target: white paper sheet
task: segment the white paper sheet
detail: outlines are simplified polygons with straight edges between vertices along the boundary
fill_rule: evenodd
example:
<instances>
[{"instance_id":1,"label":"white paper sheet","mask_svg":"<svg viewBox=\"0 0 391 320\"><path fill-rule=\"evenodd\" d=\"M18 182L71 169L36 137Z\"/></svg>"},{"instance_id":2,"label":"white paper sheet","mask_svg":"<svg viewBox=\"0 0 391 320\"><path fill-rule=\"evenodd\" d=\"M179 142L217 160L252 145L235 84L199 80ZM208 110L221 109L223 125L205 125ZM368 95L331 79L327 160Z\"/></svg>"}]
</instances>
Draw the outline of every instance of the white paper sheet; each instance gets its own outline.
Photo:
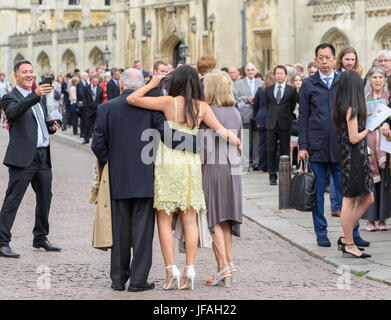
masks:
<instances>
[{"instance_id":1,"label":"white paper sheet","mask_svg":"<svg viewBox=\"0 0 391 320\"><path fill-rule=\"evenodd\" d=\"M387 141L386 137L382 134L381 133L381 137L380 150L381 150L387 153L391 154L391 142Z\"/></svg>"},{"instance_id":2,"label":"white paper sheet","mask_svg":"<svg viewBox=\"0 0 391 320\"><path fill-rule=\"evenodd\" d=\"M367 104L367 108L368 114L371 113L367 120L366 127L368 130L373 131L383 123L387 118L391 116L391 109L386 105L382 103L379 103L380 100L376 100L378 101L368 101ZM370 108L368 108L368 103L369 102L370 102ZM372 103L376 102L376 104Z\"/></svg>"},{"instance_id":3,"label":"white paper sheet","mask_svg":"<svg viewBox=\"0 0 391 320\"><path fill-rule=\"evenodd\" d=\"M56 109L52 111L51 115L51 119L53 120L57 120L62 121L62 116L57 109Z\"/></svg>"}]
</instances>

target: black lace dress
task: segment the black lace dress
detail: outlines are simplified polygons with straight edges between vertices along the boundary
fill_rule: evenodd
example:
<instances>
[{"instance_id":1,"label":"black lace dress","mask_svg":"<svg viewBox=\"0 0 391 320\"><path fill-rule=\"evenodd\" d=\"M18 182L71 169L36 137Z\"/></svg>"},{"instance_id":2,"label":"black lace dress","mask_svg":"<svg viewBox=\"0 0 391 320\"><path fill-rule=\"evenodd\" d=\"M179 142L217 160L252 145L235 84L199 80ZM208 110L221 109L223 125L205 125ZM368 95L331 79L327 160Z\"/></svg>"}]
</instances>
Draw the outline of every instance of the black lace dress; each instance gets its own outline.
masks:
<instances>
[{"instance_id":1,"label":"black lace dress","mask_svg":"<svg viewBox=\"0 0 391 320\"><path fill-rule=\"evenodd\" d=\"M373 192L374 188L374 183L369 161L368 156L368 151L366 138L354 145L350 144L347 125L346 121L341 126L337 128L339 148L339 153L341 169L342 187L342 192L344 197L355 197ZM366 128L359 127L359 132L363 131Z\"/></svg>"}]
</instances>

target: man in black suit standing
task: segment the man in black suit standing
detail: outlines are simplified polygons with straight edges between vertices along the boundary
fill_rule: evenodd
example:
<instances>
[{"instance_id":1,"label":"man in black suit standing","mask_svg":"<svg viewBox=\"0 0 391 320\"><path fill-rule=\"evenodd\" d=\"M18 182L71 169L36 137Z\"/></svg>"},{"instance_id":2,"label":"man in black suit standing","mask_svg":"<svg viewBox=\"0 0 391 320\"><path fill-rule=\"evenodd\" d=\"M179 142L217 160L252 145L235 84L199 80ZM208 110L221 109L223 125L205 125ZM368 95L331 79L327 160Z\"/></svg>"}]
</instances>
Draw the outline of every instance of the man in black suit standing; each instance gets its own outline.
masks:
<instances>
[{"instance_id":1,"label":"man in black suit standing","mask_svg":"<svg viewBox=\"0 0 391 320\"><path fill-rule=\"evenodd\" d=\"M89 140L91 137L95 122L97 109L97 106L103 103L103 89L99 85L99 79L97 76L93 76L90 85L86 86L84 93L85 118L86 120L84 142L83 140L82 144L89 144Z\"/></svg>"},{"instance_id":2,"label":"man in black suit standing","mask_svg":"<svg viewBox=\"0 0 391 320\"><path fill-rule=\"evenodd\" d=\"M112 78L107 84L107 96L108 100L110 100L119 96L120 94L120 82L119 84L121 74L120 70L119 70L116 68L112 68L111 71Z\"/></svg>"},{"instance_id":3,"label":"man in black suit standing","mask_svg":"<svg viewBox=\"0 0 391 320\"><path fill-rule=\"evenodd\" d=\"M153 188L154 170L153 159L149 153L151 142L144 139L149 137L148 131L155 127L159 132L161 137L167 137L164 141L169 147L192 152L196 151L196 137L169 130L163 113L134 107L126 103L126 97L145 84L141 72L132 68L125 70L120 77L124 87L122 95L98 106L95 128L91 148L103 166L108 160L109 169L112 216L113 244L111 251L111 267L110 274L113 290L125 291L125 283L130 279L128 291L140 291L154 289L154 284L147 281L152 262L152 243L154 231L155 218L153 208L154 186ZM133 258L131 263L130 247L133 242ZM158 146L152 143L155 152ZM177 138L181 139L185 138L182 144ZM159 143L160 138L152 141Z\"/></svg>"},{"instance_id":4,"label":"man in black suit standing","mask_svg":"<svg viewBox=\"0 0 391 320\"><path fill-rule=\"evenodd\" d=\"M81 75L81 79L78 83L76 87L77 97L77 104L80 116L80 137L83 138L85 137L85 131L86 119L85 114L84 97L84 93L85 89L88 84L88 80L89 80L87 72L83 72Z\"/></svg>"},{"instance_id":5,"label":"man in black suit standing","mask_svg":"<svg viewBox=\"0 0 391 320\"><path fill-rule=\"evenodd\" d=\"M280 147L281 155L290 155L290 133L294 110L298 99L298 95L296 89L286 84L287 74L287 69L283 66L279 65L274 69L274 73L276 81L274 85L266 87L265 96L267 111L266 126L267 134L267 152L269 179L270 185L276 185L277 183L276 165L277 149L277 143L280 142Z\"/></svg>"},{"instance_id":6,"label":"man in black suit standing","mask_svg":"<svg viewBox=\"0 0 391 320\"><path fill-rule=\"evenodd\" d=\"M3 164L9 167L9 182L4 201L0 213L0 255L5 257L18 258L20 255L12 250L9 245L11 238L11 230L21 201L30 183L36 195L35 225L33 231L34 238L33 243L33 248L43 248L48 251L60 251L61 249L50 243L47 238L49 231L48 219L52 194L51 190L52 178L49 134L52 134L60 128L60 124L56 121L46 121L48 116L47 109L40 104L41 98L52 91L52 87L48 84L40 85L35 91L31 92L35 74L31 63L26 60L20 60L15 65L14 70L16 82L16 87L9 93L4 96L1 102L1 107L5 112L10 125L10 138Z\"/></svg>"}]
</instances>

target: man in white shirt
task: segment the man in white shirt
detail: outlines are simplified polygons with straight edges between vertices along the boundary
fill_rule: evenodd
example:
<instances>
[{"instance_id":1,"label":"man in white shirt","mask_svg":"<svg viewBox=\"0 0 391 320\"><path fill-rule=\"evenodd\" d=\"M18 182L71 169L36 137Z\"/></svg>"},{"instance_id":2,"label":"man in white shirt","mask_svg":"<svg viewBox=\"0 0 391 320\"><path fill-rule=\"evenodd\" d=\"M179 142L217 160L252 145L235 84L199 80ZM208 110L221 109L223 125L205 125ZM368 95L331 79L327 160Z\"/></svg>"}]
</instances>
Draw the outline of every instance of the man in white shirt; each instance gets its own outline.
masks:
<instances>
[{"instance_id":1,"label":"man in white shirt","mask_svg":"<svg viewBox=\"0 0 391 320\"><path fill-rule=\"evenodd\" d=\"M242 167L245 172L251 168L258 171L259 155L258 149L259 141L258 130L256 125L254 112L253 111L253 102L256 91L264 85L262 80L255 79L256 72L256 68L251 62L245 67L246 78L236 81L233 86L235 98L237 102L238 108L241 114L245 136L242 140Z\"/></svg>"},{"instance_id":2,"label":"man in white shirt","mask_svg":"<svg viewBox=\"0 0 391 320\"><path fill-rule=\"evenodd\" d=\"M1 102L1 106L4 110L10 125L10 138L5 157L4 163L9 169L9 183L0 213L0 255L9 258L18 258L19 254L13 251L9 245L11 238L11 229L15 219L17 211L27 188L31 184L36 194L35 224L33 232L34 237L33 248L43 248L48 251L60 251L61 249L50 243L47 238L49 231L48 219L52 194L51 192L52 176L50 154L50 143L49 134L52 134L60 128L60 124L56 121L46 121L48 116L46 108L40 103L42 97L50 93L53 88L48 84L40 85L35 91L31 90L35 75L31 63L26 60L16 62L14 69L16 82L16 88L4 96Z\"/></svg>"},{"instance_id":3,"label":"man in white shirt","mask_svg":"<svg viewBox=\"0 0 391 320\"><path fill-rule=\"evenodd\" d=\"M12 86L10 84L8 80L6 80L5 75L2 73L0 73L0 97L1 99L4 95L12 90Z\"/></svg>"}]
</instances>

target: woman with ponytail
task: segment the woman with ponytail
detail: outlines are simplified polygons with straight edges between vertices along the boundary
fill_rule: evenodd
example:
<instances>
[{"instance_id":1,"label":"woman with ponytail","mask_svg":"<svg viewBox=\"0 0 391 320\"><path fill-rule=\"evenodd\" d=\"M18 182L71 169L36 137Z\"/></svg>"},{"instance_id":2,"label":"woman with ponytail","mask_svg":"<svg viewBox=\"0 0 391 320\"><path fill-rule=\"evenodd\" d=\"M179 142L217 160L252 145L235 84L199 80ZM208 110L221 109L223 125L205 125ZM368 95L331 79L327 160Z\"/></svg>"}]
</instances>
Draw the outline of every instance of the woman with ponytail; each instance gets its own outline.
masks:
<instances>
[{"instance_id":1,"label":"woman with ponytail","mask_svg":"<svg viewBox=\"0 0 391 320\"><path fill-rule=\"evenodd\" d=\"M171 149L160 143L157 153L155 163L154 198L154 207L156 211L159 237L166 269L166 282L163 289L172 289L176 286L180 289L194 289L195 272L194 268L197 246L206 246L205 242L212 242L206 218L206 207L202 184L201 161L199 155L185 151ZM231 132L223 127L216 118L210 106L202 101L202 96L198 73L194 68L188 65L183 65L166 76L155 76L149 84L137 90L127 97L127 101L130 105L152 110L162 111L167 119L171 128L181 132L196 135L201 121L215 131L228 142L237 146L241 151L241 140ZM174 262L174 238L172 230L172 223L174 215L183 226L186 255L186 263L181 280L179 271ZM161 86L167 91L168 95L159 97L145 97L146 93L160 84L163 79Z\"/></svg>"}]
</instances>

